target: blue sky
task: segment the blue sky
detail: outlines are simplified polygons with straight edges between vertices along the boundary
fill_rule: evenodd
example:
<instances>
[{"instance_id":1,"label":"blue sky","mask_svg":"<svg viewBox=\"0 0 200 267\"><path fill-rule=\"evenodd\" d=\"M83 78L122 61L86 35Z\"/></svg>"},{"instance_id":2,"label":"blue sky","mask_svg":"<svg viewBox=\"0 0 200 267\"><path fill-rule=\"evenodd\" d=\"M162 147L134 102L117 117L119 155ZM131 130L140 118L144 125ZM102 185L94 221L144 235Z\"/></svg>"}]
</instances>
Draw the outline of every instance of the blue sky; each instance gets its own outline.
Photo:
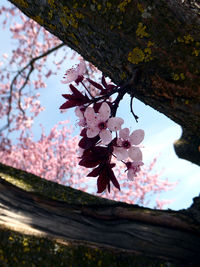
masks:
<instances>
[{"instance_id":1,"label":"blue sky","mask_svg":"<svg viewBox=\"0 0 200 267\"><path fill-rule=\"evenodd\" d=\"M171 181L178 181L178 183L174 190L161 194L161 198L174 199L173 203L168 205L167 208L174 209L178 209L185 208L191 205L193 196L194 197L199 194L200 182L200 170L198 166L188 161L180 159L176 156L173 146L173 142L181 137L181 127L162 114L158 112L136 99L134 101L134 111L139 117L139 121L137 124L129 110L129 96L126 95L120 105L117 116L124 118L125 122L124 126L128 127L132 130L137 129L143 129L145 132L145 138L143 142L144 147L143 150L143 155L144 163L148 164L154 157L158 157L158 161L155 168L158 172L163 171L162 178L167 178ZM55 124L56 123L61 120L68 118L73 122L75 122L76 118L72 109L63 114L60 114L58 108L63 102L64 98L60 97L61 93L67 93L67 86L60 83L63 73L61 73L59 77L50 77L46 90L48 89L48 100L45 92L42 93L41 100L45 105L46 109L40 117L40 122L44 123L46 129L51 127L51 124L47 120L47 116L51 117L51 123L53 119ZM75 127L75 131L78 135L79 129Z\"/></svg>"},{"instance_id":2,"label":"blue sky","mask_svg":"<svg viewBox=\"0 0 200 267\"><path fill-rule=\"evenodd\" d=\"M134 100L134 111L139 117L139 121L137 124L129 111L129 98L127 95L121 103L117 115L124 118L126 127L130 127L131 130L143 128L145 132L145 139L143 143L144 147L143 151L144 163L149 163L154 157L158 157L158 162L155 169L159 171L163 170L162 178L167 178L171 181L178 181L178 184L174 190L161 194L161 198L174 199L173 203L166 206L171 209L179 209L186 208L191 205L193 197L197 196L200 192L200 170L198 166L187 161L178 158L175 153L173 147L173 142L181 136L181 127L162 114L154 110L150 107L137 100ZM62 120L69 118L73 125L76 121L73 110L70 110L66 113L60 113L59 106L63 103L64 99L60 95L67 92L67 85L61 84L60 80L61 80L66 69L73 65L73 62L66 62L58 75L59 76L51 76L47 81L47 87L41 90L41 97L40 99L43 106L45 106L45 111L40 114L33 127L36 139L40 137L40 131L39 124L42 123L48 133L52 126ZM13 49L11 45L15 43L10 39L8 31L3 30L0 28L1 33L4 37L0 43L0 59L3 53L7 53L10 54L9 49ZM78 134L79 129L75 127L75 133ZM51 64L52 57L50 57L48 62ZM7 1L3 0L2 3L7 3Z\"/></svg>"}]
</instances>

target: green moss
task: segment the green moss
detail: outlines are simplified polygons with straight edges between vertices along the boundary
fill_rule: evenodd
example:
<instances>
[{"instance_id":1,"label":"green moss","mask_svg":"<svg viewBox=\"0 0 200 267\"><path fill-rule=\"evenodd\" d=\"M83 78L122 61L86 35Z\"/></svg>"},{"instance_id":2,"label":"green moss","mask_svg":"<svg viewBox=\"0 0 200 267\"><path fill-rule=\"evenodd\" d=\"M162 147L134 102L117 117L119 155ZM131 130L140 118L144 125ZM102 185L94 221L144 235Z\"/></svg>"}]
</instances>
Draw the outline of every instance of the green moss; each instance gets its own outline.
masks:
<instances>
[{"instance_id":1,"label":"green moss","mask_svg":"<svg viewBox=\"0 0 200 267\"><path fill-rule=\"evenodd\" d=\"M66 6L61 5L59 8L61 9L62 13L60 17L60 20L63 26L66 27L70 26L76 29L78 29L78 24L81 19L85 18L85 16L77 9L78 5L76 2L73 6L73 9L70 9Z\"/></svg>"},{"instance_id":2,"label":"green moss","mask_svg":"<svg viewBox=\"0 0 200 267\"><path fill-rule=\"evenodd\" d=\"M108 203L113 204L117 203L115 201L111 201L91 195L81 191L49 181L48 181L30 173L7 166L0 163L0 177L10 183L26 191L30 192L34 192L52 199L57 200L64 201L69 204L89 204L93 205L98 204L103 204Z\"/></svg>"},{"instance_id":3,"label":"green moss","mask_svg":"<svg viewBox=\"0 0 200 267\"><path fill-rule=\"evenodd\" d=\"M28 3L23 0L15 0L15 3L24 8L28 8Z\"/></svg>"},{"instance_id":4,"label":"green moss","mask_svg":"<svg viewBox=\"0 0 200 267\"><path fill-rule=\"evenodd\" d=\"M43 25L44 23L43 17L42 19L41 16L38 15L31 18L34 20L38 23L38 24Z\"/></svg>"},{"instance_id":5,"label":"green moss","mask_svg":"<svg viewBox=\"0 0 200 267\"><path fill-rule=\"evenodd\" d=\"M86 267L101 267L105 266L116 267L139 267L143 266L148 267L148 266L155 267L164 266L172 267L176 265L164 260L154 259L125 252L115 251L111 249L101 249L95 246L91 247L84 245L77 245L61 240L49 239L42 236L39 237L27 235L6 229L0 228L0 266L4 267L43 267L66 266L79 267L77 266Z\"/></svg>"},{"instance_id":6,"label":"green moss","mask_svg":"<svg viewBox=\"0 0 200 267\"><path fill-rule=\"evenodd\" d=\"M83 19L85 16L81 13L79 12L75 12L75 16L79 19Z\"/></svg>"},{"instance_id":7,"label":"green moss","mask_svg":"<svg viewBox=\"0 0 200 267\"><path fill-rule=\"evenodd\" d=\"M63 17L61 17L60 20L63 26L67 28L69 25L68 21Z\"/></svg>"},{"instance_id":8,"label":"green moss","mask_svg":"<svg viewBox=\"0 0 200 267\"><path fill-rule=\"evenodd\" d=\"M56 0L48 0L48 4L53 8L56 8L55 1Z\"/></svg>"}]
</instances>

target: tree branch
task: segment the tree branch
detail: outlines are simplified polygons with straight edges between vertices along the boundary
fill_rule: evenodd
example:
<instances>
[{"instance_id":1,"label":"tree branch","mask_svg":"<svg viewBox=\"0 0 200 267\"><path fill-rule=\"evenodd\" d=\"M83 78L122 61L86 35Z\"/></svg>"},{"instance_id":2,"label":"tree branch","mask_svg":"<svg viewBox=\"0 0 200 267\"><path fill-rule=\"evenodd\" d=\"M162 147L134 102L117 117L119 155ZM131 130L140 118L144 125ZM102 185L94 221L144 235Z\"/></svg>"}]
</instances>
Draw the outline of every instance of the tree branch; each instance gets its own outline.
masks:
<instances>
[{"instance_id":1,"label":"tree branch","mask_svg":"<svg viewBox=\"0 0 200 267\"><path fill-rule=\"evenodd\" d=\"M68 187L63 186L47 181L28 173L0 164L0 227L39 237L44 236L54 239L59 239L65 242L70 242L88 247L111 249L115 251L121 251L128 252L136 256L144 253L146 258L157 260L165 260L171 262L182 262L185 264L193 264L199 262L200 258L199 252L200 242L200 228L198 223L194 220L184 211L164 211L142 208L136 205L131 205L99 198Z\"/></svg>"},{"instance_id":2,"label":"tree branch","mask_svg":"<svg viewBox=\"0 0 200 267\"><path fill-rule=\"evenodd\" d=\"M22 75L28 68L28 74L23 78L25 79L22 85L18 90L19 97L18 102L18 107L21 112L22 112L23 116L25 115L25 111L23 109L21 105L21 95L23 90L29 81L31 73L33 72L34 68L34 63L40 59L45 57L57 50L65 45L66 44L62 43L57 46L56 46L37 57L31 59L28 64L26 64L23 68L19 70L12 80L10 87L10 94L8 100L9 105L8 106L7 118L7 122L0 130L0 132L4 131L5 129L9 128L10 124L10 116L12 108L12 102L14 87L17 83L17 80L19 76L23 76Z\"/></svg>"},{"instance_id":3,"label":"tree branch","mask_svg":"<svg viewBox=\"0 0 200 267\"><path fill-rule=\"evenodd\" d=\"M124 3L120 0L109 3L105 2L86 3L82 1L48 1L38 2L27 0L20 1L16 0L10 0L27 15L36 21L79 53L87 60L99 68L105 75L110 77L116 85L120 85L130 81L135 69L139 70L138 84L134 86L131 93L146 104L163 113L182 127L187 130L186 133L194 138L190 142L191 149L193 141L199 148L200 131L200 112L199 107L200 95L199 48L200 32L199 28L200 22L200 17L198 12L197 1L187 1L175 0L171 1L157 0L132 1ZM187 154L178 155L197 164L199 163L194 160L196 153L196 147Z\"/></svg>"}]
</instances>

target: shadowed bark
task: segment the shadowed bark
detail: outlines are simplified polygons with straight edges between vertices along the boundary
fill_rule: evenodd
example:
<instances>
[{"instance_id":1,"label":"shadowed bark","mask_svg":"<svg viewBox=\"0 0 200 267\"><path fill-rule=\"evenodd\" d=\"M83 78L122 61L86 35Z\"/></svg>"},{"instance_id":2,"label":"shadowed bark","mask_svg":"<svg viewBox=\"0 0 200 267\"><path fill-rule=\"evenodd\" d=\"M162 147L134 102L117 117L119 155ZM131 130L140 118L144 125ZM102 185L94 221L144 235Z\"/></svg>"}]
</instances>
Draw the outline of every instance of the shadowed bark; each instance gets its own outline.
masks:
<instances>
[{"instance_id":1,"label":"shadowed bark","mask_svg":"<svg viewBox=\"0 0 200 267\"><path fill-rule=\"evenodd\" d=\"M184 128L182 138L175 145L175 150L178 156L200 165L200 106L199 102L200 96L200 72L199 68L200 56L200 9L199 1L163 0L155 1L149 0L139 1L141 0L89 1L63 0L59 1L49 0L40 1L26 0L10 0L26 14L44 27L82 55L87 60L94 64L118 85L126 83L130 85L128 91L130 95L134 96L164 114ZM136 72L137 79L132 80Z\"/></svg>"},{"instance_id":2,"label":"shadowed bark","mask_svg":"<svg viewBox=\"0 0 200 267\"><path fill-rule=\"evenodd\" d=\"M193 209L178 211L167 211L153 210L141 207L99 198L68 187L62 186L45 180L28 173L0 164L0 226L1 232L0 251L0 261L9 263L9 253L14 244L20 248L12 252L17 264L7 266L18 266L23 259L27 260L25 267L33 263L37 266L49 266L47 261L44 265L45 256L40 251L36 252L36 259L33 257L36 244L44 250L41 240L45 240L51 248L48 257L59 260L62 255L51 251L57 246L62 248L68 256L68 261L72 261L72 266L111 266L146 266L197 266L200 259L200 227L197 209L199 203L194 202ZM94 260L89 257L78 265L77 260L68 251L78 251L83 254L92 253ZM40 257L44 259L39 263L35 260ZM57 266L63 266L60 261ZM103 255L98 255L101 250ZM98 265L98 261L103 262Z\"/></svg>"}]
</instances>

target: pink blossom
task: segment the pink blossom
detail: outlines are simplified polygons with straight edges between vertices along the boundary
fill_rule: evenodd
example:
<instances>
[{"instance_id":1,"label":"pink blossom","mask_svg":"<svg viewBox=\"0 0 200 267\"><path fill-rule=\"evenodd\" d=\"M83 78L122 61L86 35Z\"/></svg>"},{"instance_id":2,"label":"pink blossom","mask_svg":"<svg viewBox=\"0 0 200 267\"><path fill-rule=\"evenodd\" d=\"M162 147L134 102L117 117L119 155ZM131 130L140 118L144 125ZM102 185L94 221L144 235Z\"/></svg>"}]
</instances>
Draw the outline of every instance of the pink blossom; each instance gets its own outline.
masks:
<instances>
[{"instance_id":1,"label":"pink blossom","mask_svg":"<svg viewBox=\"0 0 200 267\"><path fill-rule=\"evenodd\" d=\"M117 140L117 146L114 147L114 152L117 157L118 160L123 160L129 157L133 160L136 161L141 161L142 159L142 153L139 147L135 146L142 142L144 138L144 131L140 129L138 130L133 131L131 135L129 134L129 130L128 128L124 128L119 131L119 137Z\"/></svg>"},{"instance_id":2,"label":"pink blossom","mask_svg":"<svg viewBox=\"0 0 200 267\"><path fill-rule=\"evenodd\" d=\"M92 107L88 107L85 112L84 115L86 119L87 125L87 133L86 133L88 138L92 138L98 135L98 133L101 139L104 144L108 144L112 141L112 136L111 131L117 131L121 129L121 125L125 122L122 118L115 117L109 118L111 114L111 111L109 105L105 102L103 102L97 114L95 112L93 108Z\"/></svg>"},{"instance_id":3,"label":"pink blossom","mask_svg":"<svg viewBox=\"0 0 200 267\"><path fill-rule=\"evenodd\" d=\"M75 113L76 115L79 119L78 125L84 127L86 126L86 121L84 116L84 112L85 108L83 107L76 107L75 109Z\"/></svg>"},{"instance_id":4,"label":"pink blossom","mask_svg":"<svg viewBox=\"0 0 200 267\"><path fill-rule=\"evenodd\" d=\"M139 171L140 173L141 168L140 170L140 166L143 166L144 165L143 162L139 161L140 162L134 161L136 162L127 162L126 164L128 169L127 176L129 180L133 180L133 179L138 173Z\"/></svg>"},{"instance_id":5,"label":"pink blossom","mask_svg":"<svg viewBox=\"0 0 200 267\"><path fill-rule=\"evenodd\" d=\"M83 80L83 74L85 73L86 69L85 63L82 59L78 65L77 64L75 68L73 67L70 69L66 71L64 78L63 82L62 80L61 82L65 84L70 83L74 81L78 84L79 82Z\"/></svg>"}]
</instances>

